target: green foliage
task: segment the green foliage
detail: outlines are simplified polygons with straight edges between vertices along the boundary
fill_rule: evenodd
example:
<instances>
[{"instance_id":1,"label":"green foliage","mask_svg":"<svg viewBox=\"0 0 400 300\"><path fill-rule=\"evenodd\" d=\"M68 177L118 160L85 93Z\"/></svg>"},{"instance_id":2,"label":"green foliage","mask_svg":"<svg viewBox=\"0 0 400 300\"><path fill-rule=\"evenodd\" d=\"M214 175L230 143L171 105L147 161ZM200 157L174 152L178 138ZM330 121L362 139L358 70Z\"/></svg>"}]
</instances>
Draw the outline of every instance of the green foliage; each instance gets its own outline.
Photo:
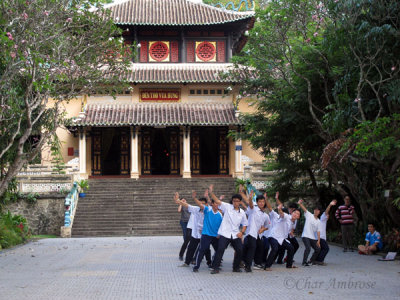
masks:
<instances>
[{"instance_id":1,"label":"green foliage","mask_svg":"<svg viewBox=\"0 0 400 300\"><path fill-rule=\"evenodd\" d=\"M7 189L4 194L0 196L0 214L4 205L11 203L18 201L21 197L21 195L18 191L18 182L16 178L13 178L9 184Z\"/></svg>"},{"instance_id":2,"label":"green foliage","mask_svg":"<svg viewBox=\"0 0 400 300\"><path fill-rule=\"evenodd\" d=\"M37 198L38 200L39 194L37 193L29 193L27 194L23 194L21 195L24 200L29 204L33 204L37 203Z\"/></svg>"},{"instance_id":3,"label":"green foliage","mask_svg":"<svg viewBox=\"0 0 400 300\"><path fill-rule=\"evenodd\" d=\"M9 211L4 214L0 214L0 244L1 248L6 248L14 246L24 242L29 237L29 231L27 225L26 219L24 217L17 215L12 215Z\"/></svg>"},{"instance_id":4,"label":"green foliage","mask_svg":"<svg viewBox=\"0 0 400 300\"><path fill-rule=\"evenodd\" d=\"M58 174L65 174L65 166L66 168L61 152L61 143L62 143L59 139L57 135L53 135L50 147L52 159L53 172L57 173Z\"/></svg>"},{"instance_id":5,"label":"green foliage","mask_svg":"<svg viewBox=\"0 0 400 300\"><path fill-rule=\"evenodd\" d=\"M265 8L256 11L256 22L243 52L233 59L238 68L229 75L244 82L238 98L252 97L251 103L256 109L255 113L241 115L244 125L242 133L232 134L234 138L248 139L255 149L260 149L265 156L273 154L276 158L278 174L271 188L287 193L312 191L320 199L323 194L332 195L327 189L333 187L342 194L350 193L361 214L361 220L374 216L386 228L392 224L400 224L400 212L392 203L399 204L400 192L396 180L400 177L399 124L400 102L400 38L400 2L392 0L384 1L331 1L271 0ZM298 177L310 176L310 184L295 184ZM391 190L391 198L384 199L384 190ZM324 162L329 161L325 170L321 170L321 155ZM327 178L323 184L318 183L316 176Z\"/></svg>"},{"instance_id":6,"label":"green foliage","mask_svg":"<svg viewBox=\"0 0 400 300\"><path fill-rule=\"evenodd\" d=\"M349 139L349 143L355 144L354 153L360 156L365 157L369 156L371 153L379 159L383 160L389 157L393 158L400 150L400 129L399 125L400 121L400 114L392 114L394 115L379 118L374 121L365 121L358 124L353 134Z\"/></svg>"},{"instance_id":7,"label":"green foliage","mask_svg":"<svg viewBox=\"0 0 400 300\"><path fill-rule=\"evenodd\" d=\"M83 179L78 182L77 182L80 192L82 193L86 192L89 188L89 183L87 179Z\"/></svg>"},{"instance_id":8,"label":"green foliage","mask_svg":"<svg viewBox=\"0 0 400 300\"><path fill-rule=\"evenodd\" d=\"M239 190L240 185L246 186L246 185L250 183L250 181L248 180L243 179L239 178L236 178L235 181L235 189L236 193L240 191Z\"/></svg>"},{"instance_id":9,"label":"green foliage","mask_svg":"<svg viewBox=\"0 0 400 300\"><path fill-rule=\"evenodd\" d=\"M132 58L124 54L133 52L124 46L122 31L111 20L109 11L105 10L101 4L108 0L36 0L31 1L15 0L2 0L0 4L0 136L0 160L2 171L0 183L0 195L4 193L10 181L18 172L23 164L35 161L46 144L51 144L51 139L55 134L56 130L65 124L65 103L82 95L95 93L105 86L112 86L114 90L124 89L128 85L120 79L120 74L125 72ZM56 172L63 172L61 157L56 155ZM57 146L53 143L51 151L57 155Z\"/></svg>"}]
</instances>

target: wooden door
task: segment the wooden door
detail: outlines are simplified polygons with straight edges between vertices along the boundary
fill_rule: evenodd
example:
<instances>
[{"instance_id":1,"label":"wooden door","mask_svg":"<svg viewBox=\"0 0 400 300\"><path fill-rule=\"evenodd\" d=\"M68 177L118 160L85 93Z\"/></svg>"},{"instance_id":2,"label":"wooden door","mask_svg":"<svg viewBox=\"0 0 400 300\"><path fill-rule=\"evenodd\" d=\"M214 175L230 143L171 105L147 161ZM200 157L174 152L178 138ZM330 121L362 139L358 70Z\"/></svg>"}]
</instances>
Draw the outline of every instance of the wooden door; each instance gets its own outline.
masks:
<instances>
[{"instance_id":1,"label":"wooden door","mask_svg":"<svg viewBox=\"0 0 400 300\"><path fill-rule=\"evenodd\" d=\"M98 129L93 129L92 132L92 175L102 175L101 155L102 143L102 135L100 130Z\"/></svg>"},{"instance_id":2,"label":"wooden door","mask_svg":"<svg viewBox=\"0 0 400 300\"><path fill-rule=\"evenodd\" d=\"M150 175L151 173L151 133L150 129L143 129L142 134L142 163L141 161L142 167L142 174L145 175Z\"/></svg>"},{"instance_id":3,"label":"wooden door","mask_svg":"<svg viewBox=\"0 0 400 300\"><path fill-rule=\"evenodd\" d=\"M130 168L129 164L130 160L130 132L127 130L121 130L121 138L120 136L121 144L120 149L121 153L120 172L121 175L129 175L130 173Z\"/></svg>"},{"instance_id":4,"label":"wooden door","mask_svg":"<svg viewBox=\"0 0 400 300\"><path fill-rule=\"evenodd\" d=\"M229 173L228 159L229 149L229 141L227 136L228 132L226 128L220 128L219 131L219 174L224 175L230 174Z\"/></svg>"},{"instance_id":5,"label":"wooden door","mask_svg":"<svg viewBox=\"0 0 400 300\"><path fill-rule=\"evenodd\" d=\"M192 129L190 134L191 144L191 161L190 159L191 165L191 170L192 174L200 174L200 134L199 129Z\"/></svg>"},{"instance_id":6,"label":"wooden door","mask_svg":"<svg viewBox=\"0 0 400 300\"><path fill-rule=\"evenodd\" d=\"M179 148L180 144L179 139L179 129L175 128L171 128L169 131L169 144L170 152L169 150L170 156L170 174L173 175L179 175L180 173L180 161Z\"/></svg>"}]
</instances>

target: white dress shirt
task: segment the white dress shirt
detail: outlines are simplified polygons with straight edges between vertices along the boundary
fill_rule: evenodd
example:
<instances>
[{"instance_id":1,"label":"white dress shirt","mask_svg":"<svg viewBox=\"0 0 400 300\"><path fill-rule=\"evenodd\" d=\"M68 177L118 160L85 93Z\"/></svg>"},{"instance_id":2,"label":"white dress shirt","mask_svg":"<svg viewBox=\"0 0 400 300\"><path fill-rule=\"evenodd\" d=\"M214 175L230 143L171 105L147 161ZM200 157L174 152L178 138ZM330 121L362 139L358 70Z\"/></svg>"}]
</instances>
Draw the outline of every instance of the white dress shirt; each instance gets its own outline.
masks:
<instances>
[{"instance_id":1,"label":"white dress shirt","mask_svg":"<svg viewBox=\"0 0 400 300\"><path fill-rule=\"evenodd\" d=\"M268 215L269 217L270 223L268 229L269 230L264 231L262 235L267 238L269 238L271 235L272 230L274 226L274 222L275 222L274 216L271 211Z\"/></svg>"},{"instance_id":2,"label":"white dress shirt","mask_svg":"<svg viewBox=\"0 0 400 300\"><path fill-rule=\"evenodd\" d=\"M248 226L248 223L245 211L243 209L235 210L233 205L223 202L221 202L220 208L224 214L222 222L218 231L218 235L223 236L228 239L233 238L233 239L237 238L237 234L239 233L239 229L240 225L244 226Z\"/></svg>"},{"instance_id":3,"label":"white dress shirt","mask_svg":"<svg viewBox=\"0 0 400 300\"><path fill-rule=\"evenodd\" d=\"M193 214L190 214L189 220L188 221L187 228L192 229L193 227L193 221L194 217Z\"/></svg>"},{"instance_id":4,"label":"white dress shirt","mask_svg":"<svg viewBox=\"0 0 400 300\"><path fill-rule=\"evenodd\" d=\"M320 230L320 239L322 239L326 240L326 229L327 225L328 217L325 213L325 212L321 215L318 230L319 232ZM317 232L315 235L315 239L317 239Z\"/></svg>"},{"instance_id":5,"label":"white dress shirt","mask_svg":"<svg viewBox=\"0 0 400 300\"><path fill-rule=\"evenodd\" d=\"M284 213L282 218L278 213L274 212L276 211L271 211L270 213L271 221L273 218L274 222L273 220L274 225L269 236L277 240L281 246L283 242L288 236L289 229L291 225L290 224L292 223L290 214Z\"/></svg>"},{"instance_id":6,"label":"white dress shirt","mask_svg":"<svg viewBox=\"0 0 400 300\"><path fill-rule=\"evenodd\" d=\"M317 233L320 221L317 217L316 219L313 214L308 211L306 211L305 214L305 224L303 230L302 237L304 237L315 240L317 239L316 237L316 233Z\"/></svg>"},{"instance_id":7,"label":"white dress shirt","mask_svg":"<svg viewBox=\"0 0 400 300\"><path fill-rule=\"evenodd\" d=\"M191 234L193 238L200 239L201 237L202 228L203 228L204 215L203 211L200 210L200 207L196 206L188 205L188 210L191 214L191 218L193 215L193 221L192 234Z\"/></svg>"},{"instance_id":8,"label":"white dress shirt","mask_svg":"<svg viewBox=\"0 0 400 300\"><path fill-rule=\"evenodd\" d=\"M293 221L295 222L291 221L290 223L288 236L291 238L296 237L290 233L293 231L294 231L297 225L297 220Z\"/></svg>"},{"instance_id":9,"label":"white dress shirt","mask_svg":"<svg viewBox=\"0 0 400 300\"><path fill-rule=\"evenodd\" d=\"M261 239L262 234L258 234L259 229L263 226L263 227L268 228L270 225L270 219L268 215L257 206L254 206L252 210L249 206L246 212L246 213L248 217L248 226L246 230L246 235L249 235L257 239L258 235Z\"/></svg>"}]
</instances>

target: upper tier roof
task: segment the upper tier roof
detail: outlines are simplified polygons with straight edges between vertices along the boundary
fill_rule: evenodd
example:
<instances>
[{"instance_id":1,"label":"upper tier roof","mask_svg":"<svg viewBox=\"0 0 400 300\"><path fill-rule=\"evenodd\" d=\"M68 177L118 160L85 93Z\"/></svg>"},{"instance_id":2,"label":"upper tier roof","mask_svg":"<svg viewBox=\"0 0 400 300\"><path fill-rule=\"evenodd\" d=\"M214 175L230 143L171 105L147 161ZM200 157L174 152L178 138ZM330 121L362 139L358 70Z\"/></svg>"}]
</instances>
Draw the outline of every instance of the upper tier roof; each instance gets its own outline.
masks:
<instances>
[{"instance_id":1,"label":"upper tier roof","mask_svg":"<svg viewBox=\"0 0 400 300\"><path fill-rule=\"evenodd\" d=\"M240 12L230 11L201 3L196 3L186 0L128 0L125 2L108 6L111 11L111 16L115 23L121 25L171 25L175 26L180 25L208 25L229 23L254 17L254 12Z\"/></svg>"},{"instance_id":2,"label":"upper tier roof","mask_svg":"<svg viewBox=\"0 0 400 300\"><path fill-rule=\"evenodd\" d=\"M166 63L133 63L127 73L120 74L122 79L132 83L215 83L230 82L233 80L229 78L224 78L223 74L233 68L233 64L227 63L223 64L217 63L186 63L182 64Z\"/></svg>"}]
</instances>

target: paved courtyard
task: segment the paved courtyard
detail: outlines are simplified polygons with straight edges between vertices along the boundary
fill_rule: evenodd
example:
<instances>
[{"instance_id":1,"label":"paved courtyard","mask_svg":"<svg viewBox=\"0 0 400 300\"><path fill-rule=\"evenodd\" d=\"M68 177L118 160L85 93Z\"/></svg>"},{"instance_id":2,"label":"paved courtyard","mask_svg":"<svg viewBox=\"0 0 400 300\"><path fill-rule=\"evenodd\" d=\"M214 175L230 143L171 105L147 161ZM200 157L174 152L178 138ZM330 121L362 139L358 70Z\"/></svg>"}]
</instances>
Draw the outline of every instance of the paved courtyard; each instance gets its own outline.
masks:
<instances>
[{"instance_id":1,"label":"paved courtyard","mask_svg":"<svg viewBox=\"0 0 400 300\"><path fill-rule=\"evenodd\" d=\"M0 251L0 299L180 299L334 299L400 299L400 262L378 262L376 256L361 256L356 253L343 253L340 248L332 246L327 258L328 266L315 266L288 270L280 265L273 265L273 272L253 271L253 273L231 273L233 250L229 247L224 257L223 270L219 275L211 275L203 264L199 273L193 273L190 268L177 267L182 263L176 258L182 237L123 237L117 238L49 239L36 241L10 250ZM303 250L302 246L294 258L298 267Z\"/></svg>"}]
</instances>

